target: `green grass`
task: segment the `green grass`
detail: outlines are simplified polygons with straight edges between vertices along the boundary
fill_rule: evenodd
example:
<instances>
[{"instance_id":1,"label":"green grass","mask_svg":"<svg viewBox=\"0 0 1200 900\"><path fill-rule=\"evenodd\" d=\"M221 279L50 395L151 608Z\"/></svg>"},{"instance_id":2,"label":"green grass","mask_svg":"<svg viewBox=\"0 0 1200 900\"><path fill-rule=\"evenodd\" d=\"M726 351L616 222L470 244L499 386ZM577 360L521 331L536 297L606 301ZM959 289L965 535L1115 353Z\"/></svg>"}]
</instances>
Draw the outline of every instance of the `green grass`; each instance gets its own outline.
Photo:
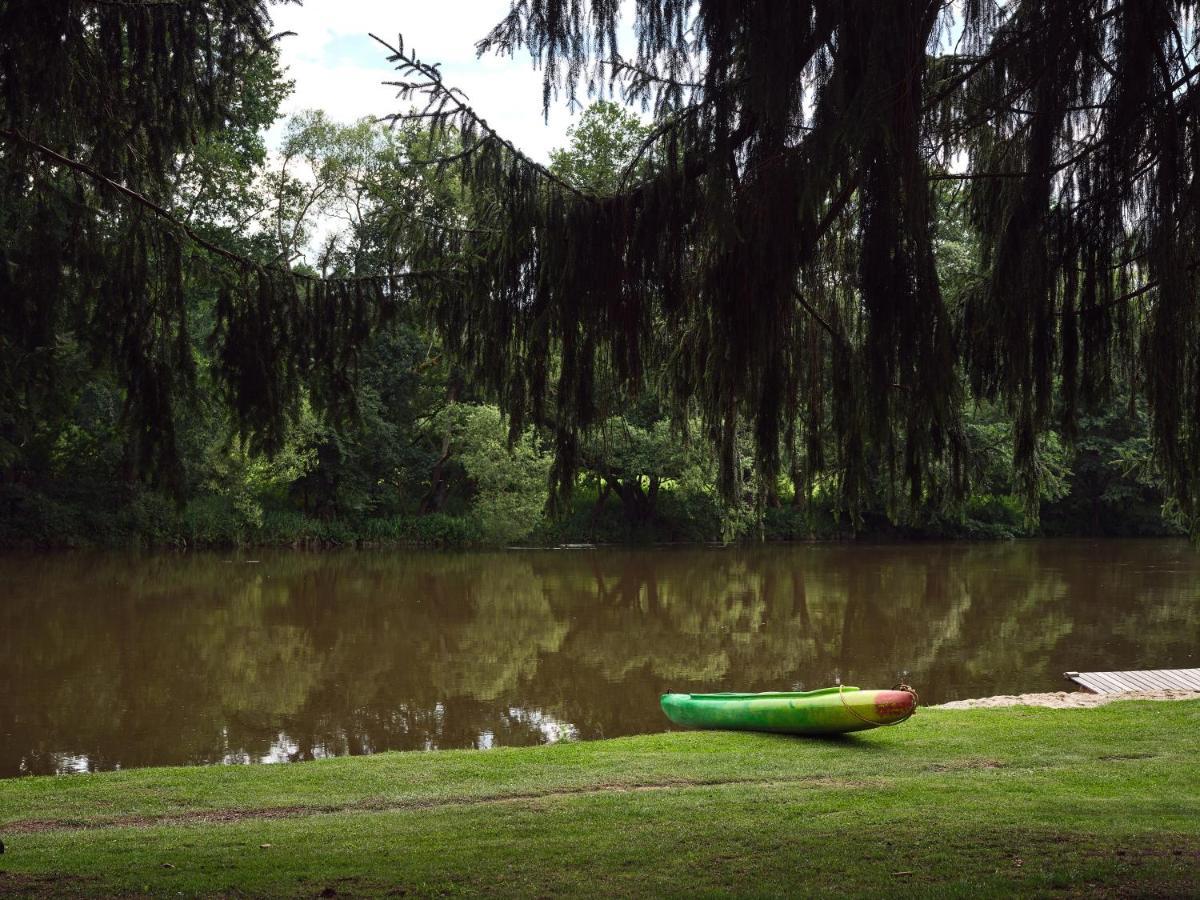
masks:
<instances>
[{"instance_id":1,"label":"green grass","mask_svg":"<svg viewBox=\"0 0 1200 900\"><path fill-rule=\"evenodd\" d=\"M281 766L157 769L0 782L0 834L9 849L0 859L0 894L226 894L312 896L338 894L660 895L741 894L998 896L1011 894L1176 896L1200 893L1200 703L1141 703L1086 710L925 710L903 726L827 741L726 733L676 733L525 749L397 754Z\"/></svg>"}]
</instances>

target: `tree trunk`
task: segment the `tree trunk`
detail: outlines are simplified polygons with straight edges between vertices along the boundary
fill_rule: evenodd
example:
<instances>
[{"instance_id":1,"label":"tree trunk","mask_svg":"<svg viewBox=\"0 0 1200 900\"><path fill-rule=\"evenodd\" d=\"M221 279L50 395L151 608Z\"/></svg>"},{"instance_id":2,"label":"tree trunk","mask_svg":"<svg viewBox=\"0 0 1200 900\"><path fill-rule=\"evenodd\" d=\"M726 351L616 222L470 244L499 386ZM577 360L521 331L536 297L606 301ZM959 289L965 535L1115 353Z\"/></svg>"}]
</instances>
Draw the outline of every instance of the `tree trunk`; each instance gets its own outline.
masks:
<instances>
[{"instance_id":1,"label":"tree trunk","mask_svg":"<svg viewBox=\"0 0 1200 900\"><path fill-rule=\"evenodd\" d=\"M419 514L423 515L440 511L444 505L449 487L445 474L445 467L451 456L451 435L449 423L443 439L441 452L431 471L430 482L430 489L420 503ZM455 403L459 392L458 379L452 378L447 391L448 408Z\"/></svg>"},{"instance_id":2,"label":"tree trunk","mask_svg":"<svg viewBox=\"0 0 1200 900\"><path fill-rule=\"evenodd\" d=\"M590 519L593 523L597 520L611 493L611 485L606 479L600 478L600 490L598 494L596 502L591 512Z\"/></svg>"},{"instance_id":3,"label":"tree trunk","mask_svg":"<svg viewBox=\"0 0 1200 900\"><path fill-rule=\"evenodd\" d=\"M661 479L657 476L650 476L648 487L644 489L639 477L623 480L614 476L605 476L606 483L619 498L627 521L635 525L643 525L651 522L656 514L657 500L661 485Z\"/></svg>"},{"instance_id":4,"label":"tree trunk","mask_svg":"<svg viewBox=\"0 0 1200 900\"><path fill-rule=\"evenodd\" d=\"M649 482L649 488L646 498L646 503L644 513L645 517L644 521L649 522L655 518L657 511L657 501L661 485L661 479L657 476L651 476Z\"/></svg>"},{"instance_id":5,"label":"tree trunk","mask_svg":"<svg viewBox=\"0 0 1200 900\"><path fill-rule=\"evenodd\" d=\"M451 441L449 431L444 437L441 452L431 471L430 482L430 489L422 499L419 509L419 514L424 515L439 511L443 507L448 491L448 487L445 475L445 466L450 457Z\"/></svg>"}]
</instances>

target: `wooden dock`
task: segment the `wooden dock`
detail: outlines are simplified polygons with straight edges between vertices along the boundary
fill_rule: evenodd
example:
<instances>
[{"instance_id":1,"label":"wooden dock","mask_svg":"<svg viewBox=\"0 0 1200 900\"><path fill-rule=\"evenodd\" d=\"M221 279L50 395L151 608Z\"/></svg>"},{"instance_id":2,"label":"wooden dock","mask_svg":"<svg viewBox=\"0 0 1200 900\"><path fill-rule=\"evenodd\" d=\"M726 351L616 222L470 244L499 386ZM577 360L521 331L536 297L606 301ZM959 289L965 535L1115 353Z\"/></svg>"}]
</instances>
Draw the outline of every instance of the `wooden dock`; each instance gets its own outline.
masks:
<instances>
[{"instance_id":1,"label":"wooden dock","mask_svg":"<svg viewBox=\"0 0 1200 900\"><path fill-rule=\"evenodd\" d=\"M1156 670L1095 672L1065 672L1066 677L1089 691L1099 694L1167 690L1200 692L1200 669Z\"/></svg>"}]
</instances>

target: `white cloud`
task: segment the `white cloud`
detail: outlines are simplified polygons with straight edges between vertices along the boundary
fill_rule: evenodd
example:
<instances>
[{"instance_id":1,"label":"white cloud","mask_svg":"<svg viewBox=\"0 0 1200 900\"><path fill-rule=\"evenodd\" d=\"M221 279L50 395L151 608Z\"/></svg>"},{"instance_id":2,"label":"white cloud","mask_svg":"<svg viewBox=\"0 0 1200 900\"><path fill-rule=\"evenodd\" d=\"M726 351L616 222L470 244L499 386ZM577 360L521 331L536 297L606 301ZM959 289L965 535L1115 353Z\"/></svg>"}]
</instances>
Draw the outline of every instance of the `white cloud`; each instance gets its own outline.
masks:
<instances>
[{"instance_id":1,"label":"white cloud","mask_svg":"<svg viewBox=\"0 0 1200 900\"><path fill-rule=\"evenodd\" d=\"M575 117L563 107L552 109L548 125L542 117L541 73L533 69L527 56L476 59L474 45L509 11L509 0L448 0L438 5L418 0L307 0L303 6L279 6L272 11L276 30L297 32L282 41L282 59L297 87L284 106L285 115L309 108L323 109L337 120L347 121L399 111L403 104L395 98L396 89L380 84L396 76L386 60L387 51L367 35L372 32L390 42L403 33L406 48L415 50L423 62L440 62L446 83L464 90L476 111L499 132L535 159L547 160L550 150L565 143L565 131ZM282 131L277 127L271 137L275 143Z\"/></svg>"}]
</instances>

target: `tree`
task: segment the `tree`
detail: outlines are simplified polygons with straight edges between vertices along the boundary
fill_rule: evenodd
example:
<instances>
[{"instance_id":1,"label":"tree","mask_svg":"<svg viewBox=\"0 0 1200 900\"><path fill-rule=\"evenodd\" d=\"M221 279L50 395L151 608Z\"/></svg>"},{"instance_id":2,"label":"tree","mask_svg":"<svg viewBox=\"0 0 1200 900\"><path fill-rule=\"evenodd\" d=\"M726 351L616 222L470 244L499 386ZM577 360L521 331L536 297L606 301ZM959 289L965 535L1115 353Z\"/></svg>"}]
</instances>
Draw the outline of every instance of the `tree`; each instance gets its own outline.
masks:
<instances>
[{"instance_id":1,"label":"tree","mask_svg":"<svg viewBox=\"0 0 1200 900\"><path fill-rule=\"evenodd\" d=\"M271 92L258 107L238 99L244 83L262 84L274 58L264 0L221 0L208 4L100 4L78 0L48 6L35 0L8 0L0 6L0 235L0 355L13 363L0 371L0 441L9 446L24 446L53 389L65 333L71 333L85 356L109 370L124 393L121 416L127 426L126 468L148 471L165 481L179 481L175 407L178 395L190 391L194 376L183 290L184 231L161 229L156 208L165 212L199 155L192 149L224 129L261 120L262 107L272 107Z\"/></svg>"},{"instance_id":2,"label":"tree","mask_svg":"<svg viewBox=\"0 0 1200 900\"><path fill-rule=\"evenodd\" d=\"M655 389L649 384L641 401L598 421L595 428L582 439L576 462L581 471L598 481L597 513L612 494L616 496L630 525L645 526L654 521L659 493L664 481L679 479L687 468L696 464L696 452L689 452L655 395ZM568 130L568 146L554 151L550 171L579 190L600 194L618 191L625 172L636 160L639 149L651 133L651 127L613 101L597 101L585 110L577 123ZM619 391L611 391L610 404L616 408L620 398Z\"/></svg>"},{"instance_id":3,"label":"tree","mask_svg":"<svg viewBox=\"0 0 1200 900\"><path fill-rule=\"evenodd\" d=\"M602 100L592 104L582 113L579 122L567 129L568 146L554 151L551 160L551 172L581 190L596 194L609 194L620 190L626 169L636 163L638 150L650 135L652 127L615 102Z\"/></svg>"},{"instance_id":4,"label":"tree","mask_svg":"<svg viewBox=\"0 0 1200 900\"><path fill-rule=\"evenodd\" d=\"M1130 395L1126 387L1124 398L1115 398L1097 410L1080 416L1076 426L1073 459L1068 483L1069 491L1048 505L1042 517L1048 533L1137 536L1178 533L1179 523L1172 504L1164 505L1161 478L1154 473L1145 406Z\"/></svg>"},{"instance_id":5,"label":"tree","mask_svg":"<svg viewBox=\"0 0 1200 900\"><path fill-rule=\"evenodd\" d=\"M3 355L23 362L0 373L5 456L19 443L29 400L46 380L58 324L69 322L89 354L106 358L122 394L132 470L177 480L176 403L194 387L182 287L195 265L216 270L212 374L252 447L277 451L304 403L336 423L352 418L357 352L401 302L428 301L449 355L510 414L514 435L529 421L553 429L558 490L573 485L583 440L661 370L672 412L695 410L718 453L721 490L730 498L740 491L739 423L750 423L760 483L773 485L786 460L803 484L825 470L852 509L882 480L889 495L906 489L910 504L967 490L962 397L996 403L1013 422L1013 457L1027 498L1036 494L1039 435L1104 399L1124 371L1148 403L1156 464L1185 521L1200 525L1200 316L1195 315L1200 259L1196 0L899 0L883 4L867 0L650 0L634 5L635 58L618 55L620 3L520 0L479 46L485 52L529 51L545 70L544 101L604 84L651 112L654 122L617 179L599 183L584 166L572 178L529 159L484 122L438 72L396 42L401 97L421 96L427 107L396 115L427 127L431 168L463 191L460 220L448 222L398 203L409 224L384 257L346 258L326 276L288 269L287 248L225 247L163 205L180 157L194 137L220 130L243 74L273 48L265 0L222 0L207 4L71 0L47 12L39 1L9 0L0 9L0 123L4 248L0 268ZM983 275L951 300L936 267L938 216L933 187L942 182L963 183ZM85 303L80 285L103 286Z\"/></svg>"},{"instance_id":6,"label":"tree","mask_svg":"<svg viewBox=\"0 0 1200 900\"><path fill-rule=\"evenodd\" d=\"M683 440L677 430L661 412L649 405L628 415L614 416L600 424L580 449L580 468L599 483L598 510L612 494L617 498L629 523L635 527L652 524L657 514L660 492L665 483L676 483L692 475L708 476L707 457L695 444Z\"/></svg>"},{"instance_id":7,"label":"tree","mask_svg":"<svg viewBox=\"0 0 1200 900\"><path fill-rule=\"evenodd\" d=\"M48 6L38 0L5 0L0 7L0 357L0 463L15 469L39 422L52 413L63 347L111 376L120 397L126 479L142 476L182 492L184 475L178 443L182 407L197 394L193 336L214 349L207 376L223 394L249 448L274 452L282 447L305 404L335 423L353 416L353 371L362 342L407 295L408 273L401 258L384 270L324 279L290 268L286 250L253 238L254 208L233 216L228 201L249 199L252 185L244 179L224 194L212 191L213 167L236 168L248 176L259 153L243 140L273 118L281 95L268 0L215 0L211 3L73 0ZM199 280L210 288L213 302L194 317L187 290ZM215 216L207 228L197 217Z\"/></svg>"},{"instance_id":8,"label":"tree","mask_svg":"<svg viewBox=\"0 0 1200 900\"><path fill-rule=\"evenodd\" d=\"M1030 494L1036 481L1038 436L1053 424L1055 378L1068 424L1080 403L1102 399L1118 366L1133 369L1151 410L1156 452L1170 490L1190 516L1200 478L1200 318L1196 314L1200 206L1195 199L1200 108L1194 2L1045 0L1014 3L841 0L648 2L635 6L636 59L621 59L617 46L619 3L514 0L511 11L479 45L482 52L528 51L545 69L545 103L562 91L573 101L580 83L612 85L653 110L657 123L636 158L647 174L590 189L531 161L482 121L437 72L398 43L393 49L404 97L426 95L423 120L460 133L464 149L451 159L489 227L453 245L467 265L438 303L454 310L453 349L475 361L506 408L556 428L559 486L570 488L582 435L610 415L597 388L613 381L636 393L659 357L671 361L670 398L677 409L696 402L720 451L723 488L735 492L737 421L753 422L758 467L769 481L780 468L781 450L811 465L824 456L811 437L828 433L843 495L852 503L868 491L872 471L919 501L941 472L961 494L964 445L960 408L964 389L1002 406L1013 421L1013 457ZM940 181L965 182L985 277L951 310L936 269L933 186ZM791 422L808 422L810 452L797 454ZM539 362L553 346L563 363L553 372ZM432 235L426 266L441 258Z\"/></svg>"}]
</instances>

